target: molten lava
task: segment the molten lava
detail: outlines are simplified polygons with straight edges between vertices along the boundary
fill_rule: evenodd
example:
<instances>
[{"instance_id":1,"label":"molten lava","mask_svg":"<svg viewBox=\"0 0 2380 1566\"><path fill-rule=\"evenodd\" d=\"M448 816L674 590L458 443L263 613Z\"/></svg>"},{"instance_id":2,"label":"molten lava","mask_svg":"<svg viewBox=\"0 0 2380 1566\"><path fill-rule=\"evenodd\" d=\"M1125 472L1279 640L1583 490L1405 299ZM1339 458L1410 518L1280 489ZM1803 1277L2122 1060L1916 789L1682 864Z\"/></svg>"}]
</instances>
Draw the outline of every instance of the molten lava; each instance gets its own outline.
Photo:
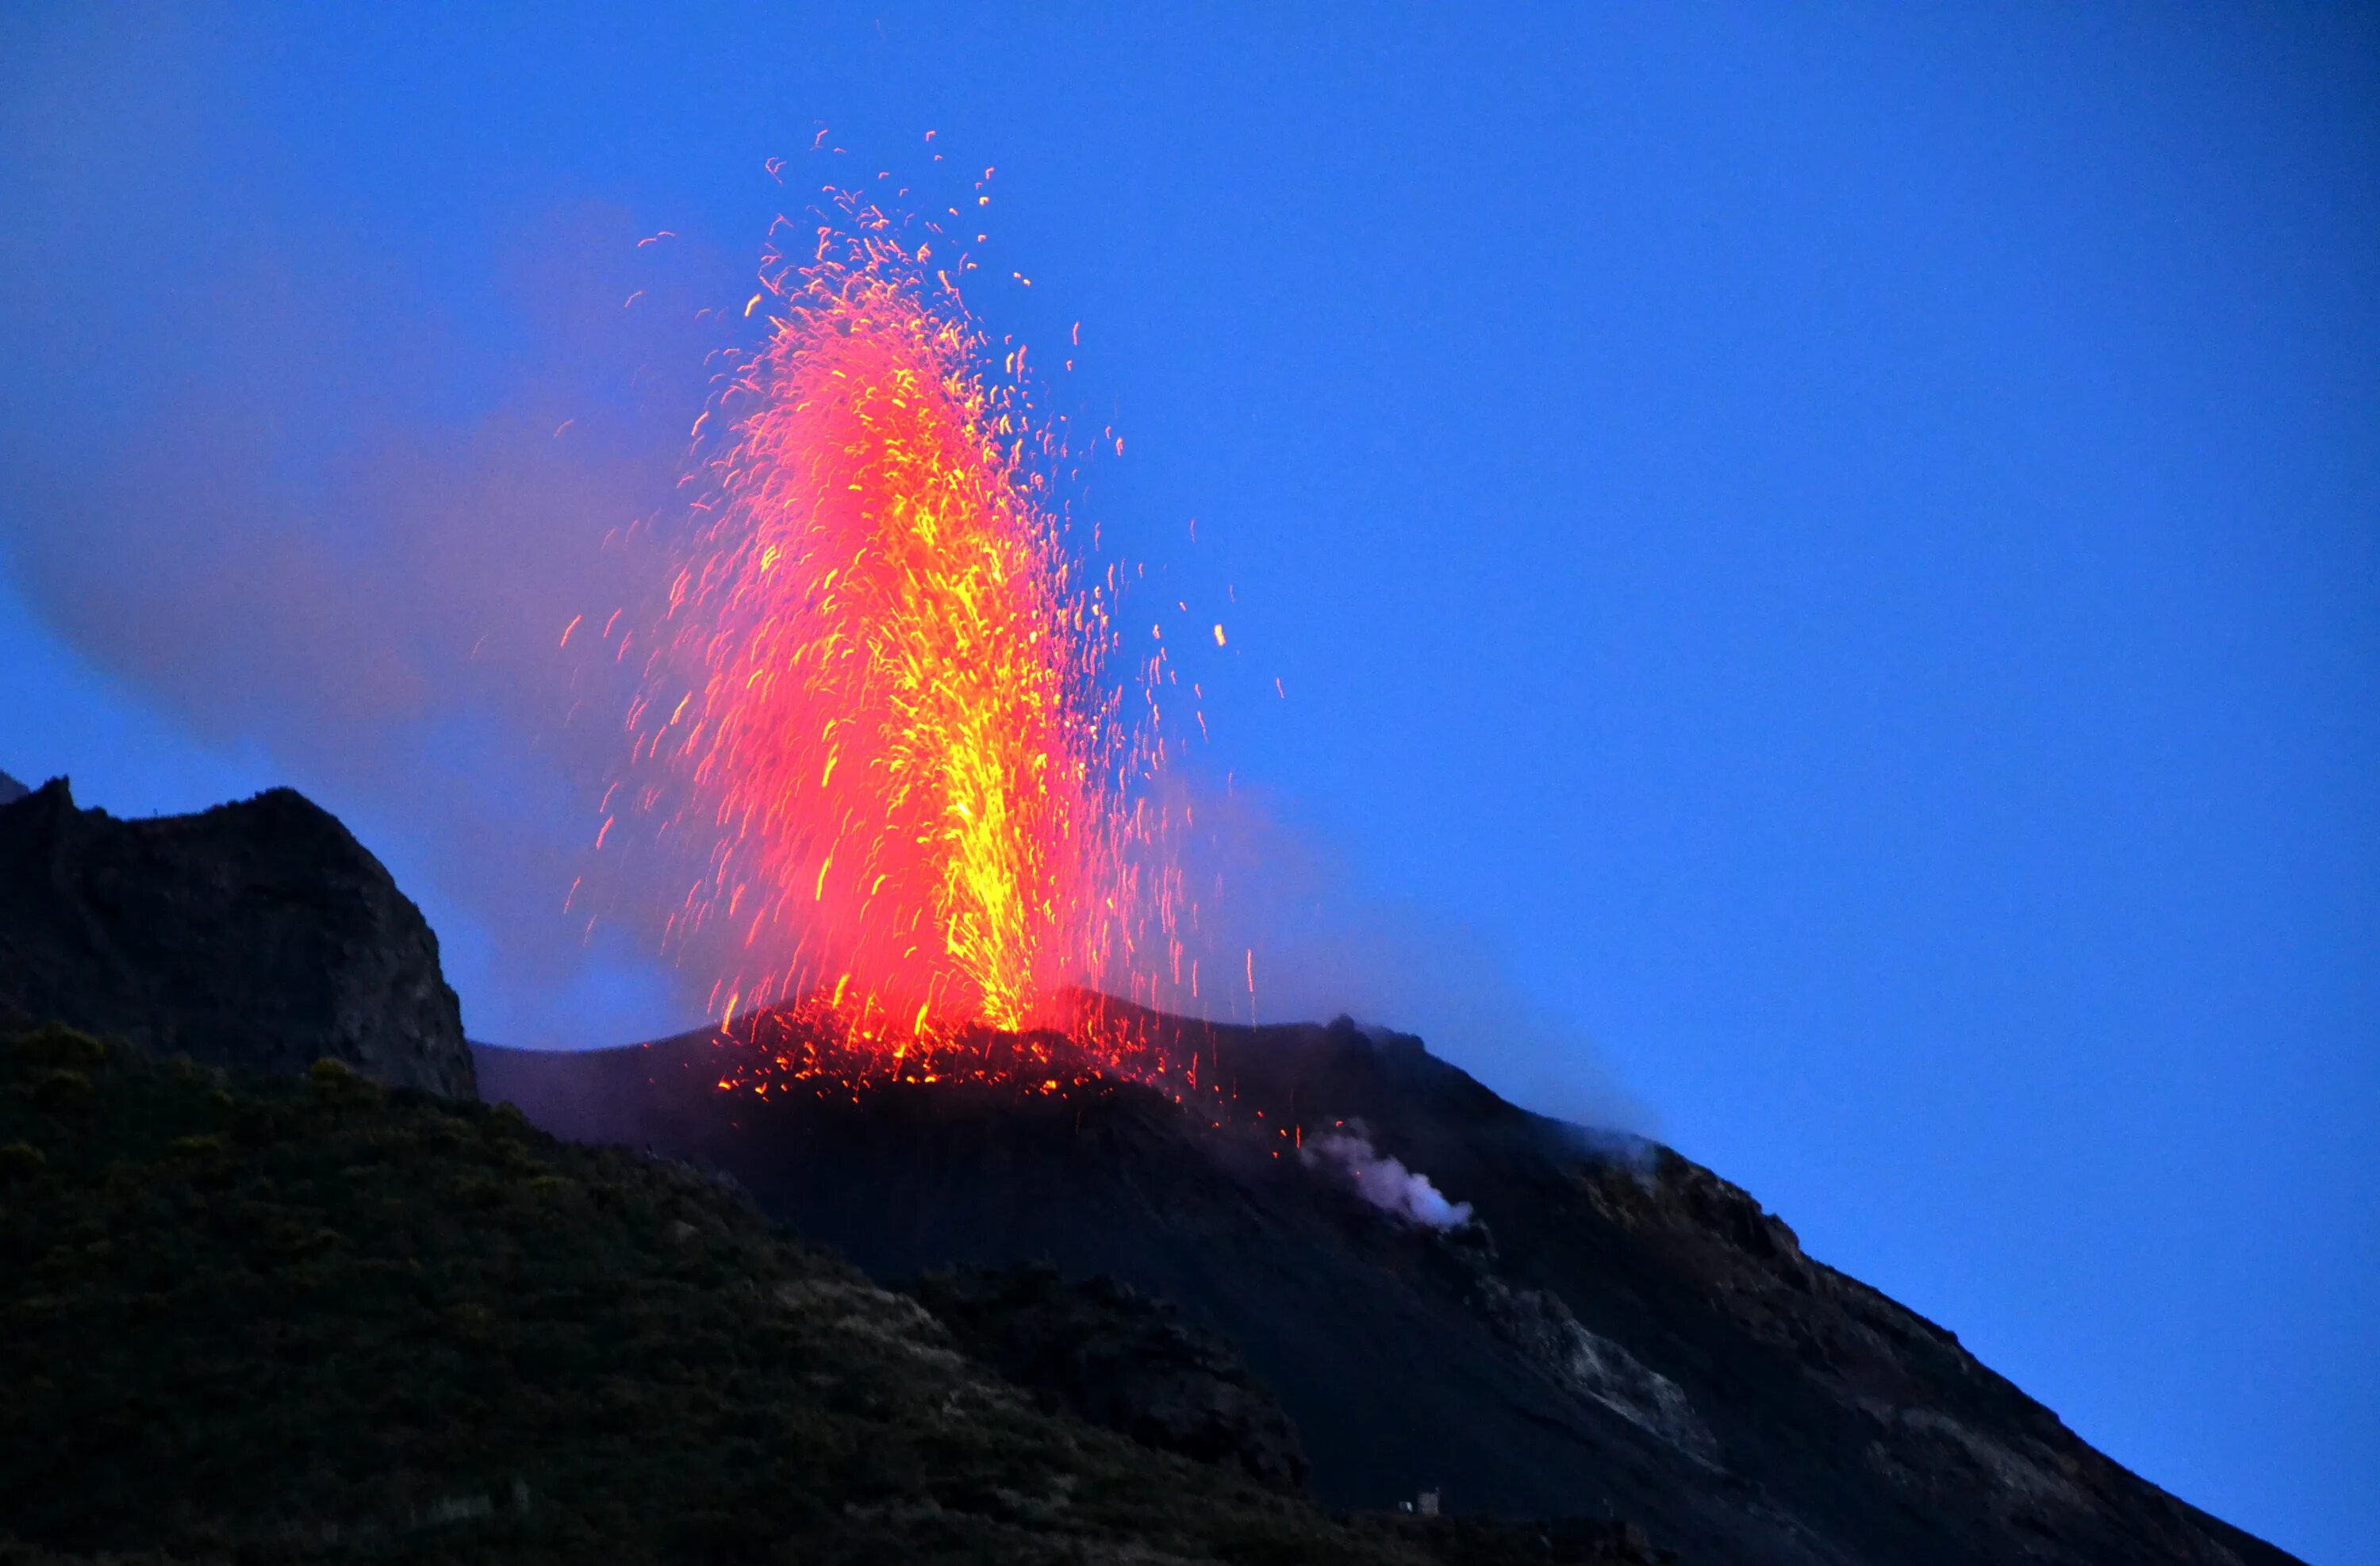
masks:
<instances>
[{"instance_id":1,"label":"molten lava","mask_svg":"<svg viewBox=\"0 0 2380 1566\"><path fill-rule=\"evenodd\" d=\"M743 954L713 993L714 1015L781 1071L843 1081L939 1076L938 1061L976 1054L990 1034L1055 1028L1068 1060L1018 1060L1003 1073L1036 1081L1099 1071L1150 1075L1062 989L1099 979L1117 943L1128 948L1135 878L1123 851L1132 757L1100 679L1111 637L1104 601L1076 583L1045 471L1063 445L1029 423L1017 351L990 377L991 352L926 242L905 249L872 211L852 229L823 226L813 260L764 271L771 332L704 419L727 426L709 458L642 694L629 718L646 801L669 800L678 838L707 844L707 862L672 921L679 941Z\"/></svg>"},{"instance_id":2,"label":"molten lava","mask_svg":"<svg viewBox=\"0 0 2380 1566\"><path fill-rule=\"evenodd\" d=\"M1088 990L1068 988L1039 998L1035 1026L1018 1031L934 1017L918 1024L855 1020L817 993L732 1020L717 1031L719 1090L835 1097L892 1083L992 1086L1028 1094L1054 1094L1077 1086L1127 1079L1159 1086L1179 1101L1195 1093L1221 1097L1217 1074L1200 1067L1212 1057L1213 1026L1195 1020L1170 1017Z\"/></svg>"}]
</instances>

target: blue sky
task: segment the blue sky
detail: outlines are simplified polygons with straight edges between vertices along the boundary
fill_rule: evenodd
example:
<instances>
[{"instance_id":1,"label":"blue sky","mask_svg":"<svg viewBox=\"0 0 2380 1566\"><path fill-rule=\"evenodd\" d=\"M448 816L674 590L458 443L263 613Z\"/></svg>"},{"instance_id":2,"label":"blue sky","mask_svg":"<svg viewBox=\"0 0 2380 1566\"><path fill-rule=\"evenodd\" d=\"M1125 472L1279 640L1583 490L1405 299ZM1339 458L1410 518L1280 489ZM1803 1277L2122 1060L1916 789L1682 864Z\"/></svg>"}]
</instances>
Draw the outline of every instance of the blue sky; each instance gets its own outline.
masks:
<instances>
[{"instance_id":1,"label":"blue sky","mask_svg":"<svg viewBox=\"0 0 2380 1566\"><path fill-rule=\"evenodd\" d=\"M1782 1212L1813 1251L1928 1313L2120 1461L2318 1562L2367 1558L2380 1513L2380 23L2350 8L1641 8L1453 9L701 10L664 23L623 13L13 10L0 51L0 770L73 775L84 801L139 814L294 781L347 817L433 915L475 1033L556 1044L632 1038L678 1016L668 983L625 936L570 927L552 879L587 824L569 691L536 649L601 579L588 540L667 501L675 433L702 387L694 304L740 300L766 225L820 179L932 178L926 143L997 173L978 313L1049 359L1081 322L1076 368L1047 395L1128 442L1079 497L1107 545L1232 629L1211 675L1208 755L1263 820L1250 861L1281 867L1272 935L1312 944L1274 1002L1368 1009L1535 1103L1633 1115Z\"/></svg>"}]
</instances>

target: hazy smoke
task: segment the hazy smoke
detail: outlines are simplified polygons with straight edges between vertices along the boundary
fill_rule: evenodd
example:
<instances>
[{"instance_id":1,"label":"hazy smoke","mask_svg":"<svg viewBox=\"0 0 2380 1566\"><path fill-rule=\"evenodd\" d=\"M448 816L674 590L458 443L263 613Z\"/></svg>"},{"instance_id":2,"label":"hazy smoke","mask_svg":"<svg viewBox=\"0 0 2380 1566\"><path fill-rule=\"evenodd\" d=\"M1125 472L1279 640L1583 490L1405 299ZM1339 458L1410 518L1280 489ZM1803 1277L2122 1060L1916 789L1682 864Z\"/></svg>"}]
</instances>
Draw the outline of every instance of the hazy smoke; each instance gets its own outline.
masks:
<instances>
[{"instance_id":1,"label":"hazy smoke","mask_svg":"<svg viewBox=\"0 0 2380 1566\"><path fill-rule=\"evenodd\" d=\"M1174 819L1193 821L1172 844L1183 868L1182 933L1187 953L1182 977L1157 997L1167 1008L1223 1021L1310 1021L1339 1015L1418 1036L1431 1048L1518 1103L1579 1124L1607 1130L1650 1131L1653 1117L1610 1074L1592 1038L1522 991L1493 946L1456 920L1369 890L1330 848L1327 829L1286 822L1269 798L1244 788L1220 790L1176 783L1171 805Z\"/></svg>"},{"instance_id":2,"label":"hazy smoke","mask_svg":"<svg viewBox=\"0 0 2380 1566\"><path fill-rule=\"evenodd\" d=\"M599 636L557 645L574 616L637 615L656 587L650 551L622 543L681 516L688 432L751 287L752 249L651 238L662 218L566 201L445 237L448 252L373 225L407 223L409 210L332 188L247 115L213 31L184 15L59 12L0 51L0 574L55 636L205 746L250 757L345 818L431 916L474 1036L509 1043L589 1045L648 1038L694 1022L710 979L662 964L659 926L686 889L637 857L589 852L619 756L629 678ZM1514 1098L1576 1121L1642 1125L1585 1043L1525 1001L1470 932L1366 893L1304 831L1288 829L1247 793L1182 786L1184 969L1147 999L1221 1020L1360 1017L1409 1030ZM32 735L7 735L9 765L37 780L59 765Z\"/></svg>"},{"instance_id":3,"label":"hazy smoke","mask_svg":"<svg viewBox=\"0 0 2380 1566\"><path fill-rule=\"evenodd\" d=\"M1333 1132L1305 1141L1299 1155L1307 1167L1334 1167L1345 1172L1362 1196L1376 1207L1414 1222L1439 1229L1451 1228L1471 1220L1474 1210L1470 1203L1450 1203L1426 1175L1408 1170L1399 1159L1378 1153L1366 1135L1361 1129Z\"/></svg>"},{"instance_id":4,"label":"hazy smoke","mask_svg":"<svg viewBox=\"0 0 2380 1566\"><path fill-rule=\"evenodd\" d=\"M433 918L475 1035L527 1043L623 1042L690 1018L640 929L596 929L566 912L619 742L616 673L555 645L573 614L632 603L640 589L606 537L674 504L686 440L722 330L695 314L729 297L748 271L678 243L638 249L650 228L625 212L587 204L551 207L473 245L468 273L431 290L386 261L370 205L316 192L316 211L292 214L275 149L223 93L210 30L186 17L69 19L19 30L0 73L0 139L21 154L0 164L0 568L32 613L123 689L215 750L251 756L345 818ZM8 734L8 764L38 780L62 765L33 734Z\"/></svg>"}]
</instances>

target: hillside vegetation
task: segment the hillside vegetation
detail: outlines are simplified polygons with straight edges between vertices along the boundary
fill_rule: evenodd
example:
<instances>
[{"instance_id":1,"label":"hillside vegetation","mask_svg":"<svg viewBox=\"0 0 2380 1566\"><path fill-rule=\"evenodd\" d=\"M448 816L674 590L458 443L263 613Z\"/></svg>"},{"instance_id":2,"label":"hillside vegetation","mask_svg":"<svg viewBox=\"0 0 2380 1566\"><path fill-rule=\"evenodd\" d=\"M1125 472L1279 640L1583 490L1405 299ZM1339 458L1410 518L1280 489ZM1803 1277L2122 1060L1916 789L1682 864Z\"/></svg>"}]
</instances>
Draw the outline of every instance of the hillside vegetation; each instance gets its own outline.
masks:
<instances>
[{"instance_id":1,"label":"hillside vegetation","mask_svg":"<svg viewBox=\"0 0 2380 1566\"><path fill-rule=\"evenodd\" d=\"M52 1026L0 1044L0 1559L603 1561L1172 1560L1386 1561L1507 1557L1523 1540L1338 1518L1237 1477L1044 1412L960 1354L925 1310L775 1229L735 1193L682 1166L554 1141L508 1110L382 1088L327 1061L303 1077L265 1080L141 1057ZM1600 1558L1612 1542L1528 1537L1524 1554Z\"/></svg>"}]
</instances>

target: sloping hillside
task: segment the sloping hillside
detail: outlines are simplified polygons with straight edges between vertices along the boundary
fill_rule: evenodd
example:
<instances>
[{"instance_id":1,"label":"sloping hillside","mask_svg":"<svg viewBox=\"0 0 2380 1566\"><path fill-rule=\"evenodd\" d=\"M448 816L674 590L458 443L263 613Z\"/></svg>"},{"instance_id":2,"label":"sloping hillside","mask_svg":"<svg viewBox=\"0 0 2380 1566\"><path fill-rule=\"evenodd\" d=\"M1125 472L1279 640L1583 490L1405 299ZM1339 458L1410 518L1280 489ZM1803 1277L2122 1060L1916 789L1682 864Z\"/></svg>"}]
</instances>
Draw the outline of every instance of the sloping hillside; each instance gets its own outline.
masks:
<instances>
[{"instance_id":1,"label":"sloping hillside","mask_svg":"<svg viewBox=\"0 0 2380 1566\"><path fill-rule=\"evenodd\" d=\"M328 1061L298 1078L254 1078L163 1061L51 1026L0 1044L0 1560L60 1560L108 1553L191 1560L718 1561L1059 1560L1378 1561L1641 1558L1619 1531L1561 1542L1345 1521L1238 1477L1049 1414L961 1355L924 1309L783 1233L731 1190L678 1164L556 1142L511 1111L381 1087Z\"/></svg>"},{"instance_id":2,"label":"sloping hillside","mask_svg":"<svg viewBox=\"0 0 2380 1566\"><path fill-rule=\"evenodd\" d=\"M1313 1490L1330 1504L1378 1507L1439 1486L1451 1507L1510 1515L1630 1516L1693 1560L1791 1563L2186 1562L2271 1566L2289 1557L2178 1500L2097 1452L1934 1324L1803 1254L1790 1229L1742 1191L1665 1148L1585 1134L1509 1104L1409 1038L1334 1027L1228 1027L1149 1016L1173 1060L1198 1060L1202 1082L1229 1085L1229 1108L1196 1112L1148 1088L1089 1084L1052 1097L946 1083L847 1094L718 1092L722 1046L708 1034L586 1056L480 1051L482 1086L566 1135L652 1147L732 1172L771 1212L884 1279L956 1264L1050 1261L1068 1275L1111 1274L1220 1332L1281 1399L1311 1457Z\"/></svg>"}]
</instances>

